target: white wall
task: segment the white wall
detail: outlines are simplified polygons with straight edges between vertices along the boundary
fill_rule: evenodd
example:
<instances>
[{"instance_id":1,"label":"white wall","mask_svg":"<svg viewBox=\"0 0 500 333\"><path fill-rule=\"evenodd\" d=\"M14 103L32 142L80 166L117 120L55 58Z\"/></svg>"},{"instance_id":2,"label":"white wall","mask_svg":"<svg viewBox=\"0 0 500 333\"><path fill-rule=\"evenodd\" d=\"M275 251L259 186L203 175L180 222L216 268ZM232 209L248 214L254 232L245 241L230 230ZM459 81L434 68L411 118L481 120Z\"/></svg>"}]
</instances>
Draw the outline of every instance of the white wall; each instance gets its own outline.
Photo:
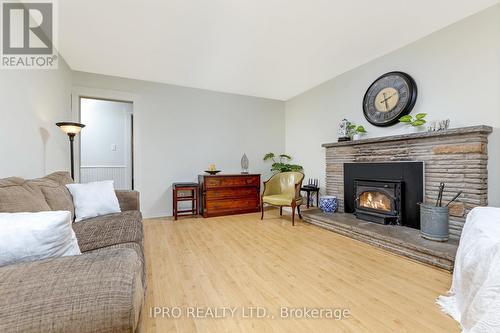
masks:
<instances>
[{"instance_id":1,"label":"white wall","mask_svg":"<svg viewBox=\"0 0 500 333\"><path fill-rule=\"evenodd\" d=\"M405 132L401 124L388 128L374 127L365 120L362 110L362 99L367 88L377 77L386 72L400 70L409 73L417 81L419 96L412 114L422 112L429 113L428 120L451 118L451 127L458 127L482 124L493 126L495 131L490 137L489 151L490 155L489 168L489 200L491 205L500 206L500 153L500 5L497 5L389 54L337 77L286 102L286 150L305 166L306 177L321 178L324 187L325 171L325 152L320 144L336 141L338 124L344 116L351 121L365 126L369 137L384 136Z\"/></svg>"},{"instance_id":2,"label":"white wall","mask_svg":"<svg viewBox=\"0 0 500 333\"><path fill-rule=\"evenodd\" d=\"M106 94L107 89L112 96L117 91L133 96L134 102L135 175L136 187L141 193L141 201L143 212L146 217L172 215L171 183L178 181L197 181L197 174L202 174L209 164L214 163L225 173L239 173L241 156L246 153L250 161L250 172L262 173L264 178L268 178L270 165L262 161L263 155L269 151L283 152L285 147L285 132L284 103L279 101L182 87L78 72L73 72L73 85L75 90L86 88L97 89L99 95ZM86 96L91 97L107 97L105 96Z\"/></svg>"},{"instance_id":3,"label":"white wall","mask_svg":"<svg viewBox=\"0 0 500 333\"><path fill-rule=\"evenodd\" d=\"M107 180L114 180L115 188L121 190L132 190L132 168L131 117L133 110L133 103L82 98L76 108L80 107L80 121L86 126L80 135L80 152L81 156L80 177L80 182L89 182Z\"/></svg>"},{"instance_id":4,"label":"white wall","mask_svg":"<svg viewBox=\"0 0 500 333\"><path fill-rule=\"evenodd\" d=\"M128 119L132 112L132 103L81 98L81 120L86 126L81 135L81 166L122 166L127 165L128 150L130 150L129 141L127 137L131 133L127 128L129 124Z\"/></svg>"},{"instance_id":5,"label":"white wall","mask_svg":"<svg viewBox=\"0 0 500 333\"><path fill-rule=\"evenodd\" d=\"M2 159L0 163L0 178L15 176L30 178L39 177L51 172L61 170L69 170L69 143L68 138L54 123L71 119L71 105L70 101L71 87L71 71L62 58L59 57L59 70L0 70L0 155Z\"/></svg>"}]
</instances>

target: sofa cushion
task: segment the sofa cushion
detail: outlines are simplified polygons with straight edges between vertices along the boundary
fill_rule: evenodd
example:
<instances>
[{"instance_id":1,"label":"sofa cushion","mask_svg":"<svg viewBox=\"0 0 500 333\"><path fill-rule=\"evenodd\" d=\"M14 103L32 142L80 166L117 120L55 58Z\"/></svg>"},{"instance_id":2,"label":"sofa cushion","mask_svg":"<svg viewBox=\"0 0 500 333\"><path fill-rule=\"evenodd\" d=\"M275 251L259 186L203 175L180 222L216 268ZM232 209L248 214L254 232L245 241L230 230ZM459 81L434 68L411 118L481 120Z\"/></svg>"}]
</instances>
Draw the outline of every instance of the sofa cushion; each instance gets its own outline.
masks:
<instances>
[{"instance_id":1,"label":"sofa cushion","mask_svg":"<svg viewBox=\"0 0 500 333\"><path fill-rule=\"evenodd\" d=\"M111 249L133 249L138 255L141 263L142 271L142 282L145 289L146 289L147 282L146 275L146 266L144 254L143 250L143 246L135 242L130 242L126 243L118 244L107 247L101 248L94 250L86 252L86 254L93 253L101 252L105 252Z\"/></svg>"},{"instance_id":2,"label":"sofa cushion","mask_svg":"<svg viewBox=\"0 0 500 333\"><path fill-rule=\"evenodd\" d=\"M113 245L130 242L134 242L138 244L142 247L143 243L143 231L142 216L140 212L136 211L128 211L124 212L101 216L85 220L72 224L77 238L81 252L85 252Z\"/></svg>"},{"instance_id":3,"label":"sofa cushion","mask_svg":"<svg viewBox=\"0 0 500 333\"><path fill-rule=\"evenodd\" d=\"M145 261L144 256L143 249L141 245L135 242L130 242L126 243L123 243L114 245L85 252L88 253L96 253L110 250L111 249L133 249L138 255L142 265L145 266Z\"/></svg>"},{"instance_id":4,"label":"sofa cushion","mask_svg":"<svg viewBox=\"0 0 500 333\"><path fill-rule=\"evenodd\" d=\"M144 295L144 289L141 278L142 266L135 250L124 248L120 248L81 255L7 266L0 268L0 332L133 332L137 326Z\"/></svg>"},{"instance_id":5,"label":"sofa cushion","mask_svg":"<svg viewBox=\"0 0 500 333\"><path fill-rule=\"evenodd\" d=\"M69 211L46 211L48 212L24 213L0 213L0 266L23 262L81 254L78 246L76 237L72 227L71 217Z\"/></svg>"},{"instance_id":6,"label":"sofa cushion","mask_svg":"<svg viewBox=\"0 0 500 333\"><path fill-rule=\"evenodd\" d=\"M72 196L75 209L75 222L79 222L91 218L121 212L121 211L118 199L114 189L114 180L106 180L104 181L98 181L81 184L70 184L66 185Z\"/></svg>"},{"instance_id":7,"label":"sofa cushion","mask_svg":"<svg viewBox=\"0 0 500 333\"><path fill-rule=\"evenodd\" d=\"M38 187L44 195L45 199L51 210L61 210L70 211L72 217L74 220L75 212L72 197L65 185L73 183L73 181L68 172L56 172L41 178L27 181L27 183Z\"/></svg>"},{"instance_id":8,"label":"sofa cushion","mask_svg":"<svg viewBox=\"0 0 500 333\"><path fill-rule=\"evenodd\" d=\"M34 184L21 178L13 177L11 178L0 179L0 212L6 213L29 212L51 211L51 209L46 200L40 188Z\"/></svg>"}]
</instances>

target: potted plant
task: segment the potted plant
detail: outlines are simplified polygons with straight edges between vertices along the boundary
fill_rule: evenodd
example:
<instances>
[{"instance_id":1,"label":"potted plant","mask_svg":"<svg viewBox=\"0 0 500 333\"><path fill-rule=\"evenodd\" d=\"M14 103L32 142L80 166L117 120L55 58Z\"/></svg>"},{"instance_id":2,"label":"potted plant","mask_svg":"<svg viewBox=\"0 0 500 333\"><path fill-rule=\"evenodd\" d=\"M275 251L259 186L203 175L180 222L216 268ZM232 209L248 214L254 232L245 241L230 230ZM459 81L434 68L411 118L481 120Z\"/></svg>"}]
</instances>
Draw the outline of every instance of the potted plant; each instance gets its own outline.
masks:
<instances>
[{"instance_id":1,"label":"potted plant","mask_svg":"<svg viewBox=\"0 0 500 333\"><path fill-rule=\"evenodd\" d=\"M414 119L412 115L406 115L400 118L399 122L409 125L409 131L412 133L419 132L423 130L424 129L423 125L427 122L424 118L428 115L425 113L420 113L416 115Z\"/></svg>"},{"instance_id":2,"label":"potted plant","mask_svg":"<svg viewBox=\"0 0 500 333\"><path fill-rule=\"evenodd\" d=\"M285 163L285 161L289 161L293 158L292 157L286 154L281 154L276 157L275 153L270 152L265 155L263 159L265 161L272 160L273 164L272 163L271 171L278 173L281 172L298 171L302 171L303 167L299 165L293 164Z\"/></svg>"},{"instance_id":3,"label":"potted plant","mask_svg":"<svg viewBox=\"0 0 500 333\"><path fill-rule=\"evenodd\" d=\"M353 140L358 140L360 139L362 134L366 134L367 132L363 126L362 125L358 125L351 123L348 126L348 134L352 139Z\"/></svg>"}]
</instances>

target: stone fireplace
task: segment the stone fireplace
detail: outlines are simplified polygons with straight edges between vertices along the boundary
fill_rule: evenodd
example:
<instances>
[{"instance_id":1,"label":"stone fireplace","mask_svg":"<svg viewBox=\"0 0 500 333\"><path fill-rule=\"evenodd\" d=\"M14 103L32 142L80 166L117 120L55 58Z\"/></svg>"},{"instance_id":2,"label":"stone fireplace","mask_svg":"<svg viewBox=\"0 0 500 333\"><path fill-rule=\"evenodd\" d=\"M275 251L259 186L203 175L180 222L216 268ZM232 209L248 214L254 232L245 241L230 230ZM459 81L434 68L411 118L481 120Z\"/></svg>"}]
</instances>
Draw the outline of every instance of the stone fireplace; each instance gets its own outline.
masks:
<instances>
[{"instance_id":1,"label":"stone fireplace","mask_svg":"<svg viewBox=\"0 0 500 333\"><path fill-rule=\"evenodd\" d=\"M442 202L447 203L460 190L464 192L458 201L450 206L450 238L459 238L467 214L474 206L487 206L488 182L488 173L487 168L488 154L487 150L488 136L492 131L491 127L482 125L434 132L426 132L332 143L322 145L326 148L326 191L328 195L335 195L339 200L339 212L356 213L355 201L357 197L353 185L355 180L377 179L382 180L402 180L403 171L389 173L377 172L367 169L370 163L419 162L422 166L422 197L414 200L434 202L437 197L440 182L447 183ZM418 209L412 200L409 206L407 195L415 194L415 186L409 191L407 180L403 179L403 198L401 224L419 229L419 222L409 221L405 214L411 213L415 219L418 215ZM355 164L361 167L361 176L348 176L350 166ZM410 170L405 174L420 174L420 171ZM346 183L346 176L353 178ZM367 195L359 199L369 199ZM373 193L370 200L375 200ZM369 177L374 174L378 177Z\"/></svg>"},{"instance_id":2,"label":"stone fireplace","mask_svg":"<svg viewBox=\"0 0 500 333\"><path fill-rule=\"evenodd\" d=\"M333 143L323 145L326 149L326 191L328 195L334 195L338 198L339 212L332 214L327 214L318 209L302 212L304 221L340 234L418 261L452 271L460 235L468 212L476 206L487 206L488 182L488 153L487 148L488 136L493 130L488 126L474 126L435 132L417 133ZM458 201L450 205L450 239L446 242L437 242L424 239L420 236L419 202L425 201L435 204L440 182L447 184L442 200L445 205L459 191L464 191Z\"/></svg>"}]
</instances>

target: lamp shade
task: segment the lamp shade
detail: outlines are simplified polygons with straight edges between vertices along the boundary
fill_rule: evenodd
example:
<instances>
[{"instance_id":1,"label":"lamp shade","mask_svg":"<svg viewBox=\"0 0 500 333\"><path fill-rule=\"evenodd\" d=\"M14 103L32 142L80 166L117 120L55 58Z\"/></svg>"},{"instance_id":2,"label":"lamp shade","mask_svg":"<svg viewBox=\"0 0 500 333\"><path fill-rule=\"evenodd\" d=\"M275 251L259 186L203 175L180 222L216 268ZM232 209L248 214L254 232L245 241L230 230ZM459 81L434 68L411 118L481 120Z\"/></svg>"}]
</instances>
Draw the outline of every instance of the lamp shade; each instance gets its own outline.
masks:
<instances>
[{"instance_id":1,"label":"lamp shade","mask_svg":"<svg viewBox=\"0 0 500 333\"><path fill-rule=\"evenodd\" d=\"M79 123L71 122L59 122L55 124L64 132L69 135L75 135L81 132L82 128L86 127L85 126L85 125Z\"/></svg>"}]
</instances>

